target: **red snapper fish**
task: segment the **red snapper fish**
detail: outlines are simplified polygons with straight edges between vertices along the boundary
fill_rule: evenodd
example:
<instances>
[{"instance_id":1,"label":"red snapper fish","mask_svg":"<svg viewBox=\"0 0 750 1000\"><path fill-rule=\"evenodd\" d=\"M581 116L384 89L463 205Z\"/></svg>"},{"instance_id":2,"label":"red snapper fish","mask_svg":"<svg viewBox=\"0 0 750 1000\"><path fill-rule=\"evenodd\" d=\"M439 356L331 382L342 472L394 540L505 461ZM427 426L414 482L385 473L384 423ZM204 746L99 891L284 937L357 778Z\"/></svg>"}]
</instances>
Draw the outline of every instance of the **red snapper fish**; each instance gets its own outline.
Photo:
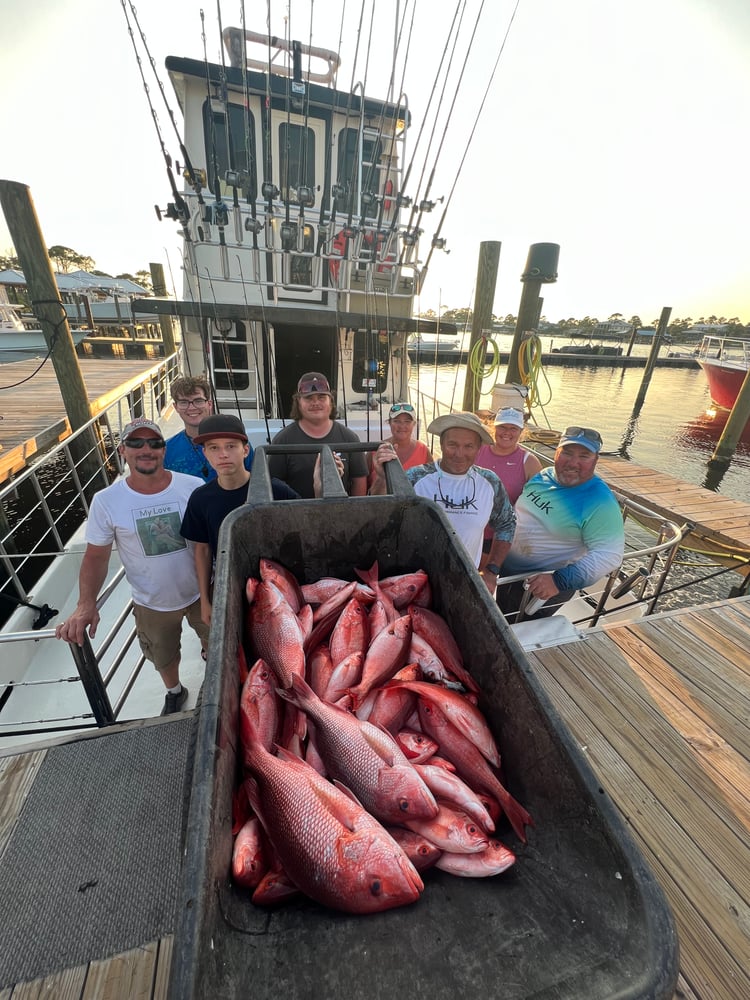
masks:
<instances>
[{"instance_id":1,"label":"red snapper fish","mask_svg":"<svg viewBox=\"0 0 750 1000\"><path fill-rule=\"evenodd\" d=\"M427 573L422 569L415 572L391 576L380 581L380 587L391 599L397 609L404 609L417 598L428 583Z\"/></svg>"},{"instance_id":2,"label":"red snapper fish","mask_svg":"<svg viewBox=\"0 0 750 1000\"><path fill-rule=\"evenodd\" d=\"M415 763L416 768L438 801L444 801L465 813L477 823L486 833L494 832L495 824L485 804L461 778L453 772L433 763L434 757L426 763Z\"/></svg>"},{"instance_id":3,"label":"red snapper fish","mask_svg":"<svg viewBox=\"0 0 750 1000\"><path fill-rule=\"evenodd\" d=\"M410 616L405 615L392 622L375 637L366 654L360 682L350 692L356 710L370 690L393 676L405 663L410 643L412 631Z\"/></svg>"},{"instance_id":4,"label":"red snapper fish","mask_svg":"<svg viewBox=\"0 0 750 1000\"><path fill-rule=\"evenodd\" d=\"M278 691L281 696L305 713L314 726L314 743L330 777L344 784L372 815L383 822L400 824L407 817L429 817L435 815L438 807L433 795L389 734L359 719L349 712L321 701L303 679L294 676L291 690Z\"/></svg>"},{"instance_id":5,"label":"red snapper fish","mask_svg":"<svg viewBox=\"0 0 750 1000\"><path fill-rule=\"evenodd\" d=\"M269 751L277 739L281 713L276 691L278 680L275 674L263 659L258 659L249 672L240 696L240 735L242 746L247 747L258 741Z\"/></svg>"},{"instance_id":6,"label":"red snapper fish","mask_svg":"<svg viewBox=\"0 0 750 1000\"><path fill-rule=\"evenodd\" d=\"M444 851L469 854L484 851L489 845L489 840L485 832L466 814L440 802L438 815L430 819L405 820L402 825L423 836L435 846Z\"/></svg>"},{"instance_id":7,"label":"red snapper fish","mask_svg":"<svg viewBox=\"0 0 750 1000\"><path fill-rule=\"evenodd\" d=\"M400 729L396 734L396 741L403 752L413 765L424 763L438 751L438 744L431 738L420 732L408 729Z\"/></svg>"},{"instance_id":8,"label":"red snapper fish","mask_svg":"<svg viewBox=\"0 0 750 1000\"><path fill-rule=\"evenodd\" d=\"M232 856L232 874L234 881L246 888L252 889L256 887L267 870L267 860L262 840L261 825L256 815L247 820L235 838Z\"/></svg>"},{"instance_id":9,"label":"red snapper fish","mask_svg":"<svg viewBox=\"0 0 750 1000\"><path fill-rule=\"evenodd\" d=\"M413 632L428 643L442 663L447 671L459 680L467 689L479 694L479 688L476 682L464 667L462 654L446 621L437 613L427 608L416 606L409 608L413 618Z\"/></svg>"},{"instance_id":10,"label":"red snapper fish","mask_svg":"<svg viewBox=\"0 0 750 1000\"><path fill-rule=\"evenodd\" d=\"M295 613L276 586L266 581L262 581L256 589L255 598L249 610L250 635L258 656L262 657L273 669L283 687L290 687L292 675L304 675L305 659L302 633Z\"/></svg>"},{"instance_id":11,"label":"red snapper fish","mask_svg":"<svg viewBox=\"0 0 750 1000\"><path fill-rule=\"evenodd\" d=\"M518 837L526 843L525 826L533 826L532 817L510 794L495 775L490 766L474 744L450 722L435 703L419 698L419 715L423 730L437 740L444 755L456 766L457 772L471 788L478 792L485 792L496 799L501 806Z\"/></svg>"},{"instance_id":12,"label":"red snapper fish","mask_svg":"<svg viewBox=\"0 0 750 1000\"><path fill-rule=\"evenodd\" d=\"M295 576L285 567L271 559L261 558L259 563L261 580L273 583L286 599L295 614L298 614L305 603L299 584Z\"/></svg>"},{"instance_id":13,"label":"red snapper fish","mask_svg":"<svg viewBox=\"0 0 750 1000\"><path fill-rule=\"evenodd\" d=\"M363 605L355 598L351 598L344 607L331 634L329 645L332 660L335 667L339 665L346 657L354 653L365 653L369 643L370 633L367 613Z\"/></svg>"},{"instance_id":14,"label":"red snapper fish","mask_svg":"<svg viewBox=\"0 0 750 1000\"><path fill-rule=\"evenodd\" d=\"M436 705L447 719L468 739L472 742L487 760L496 767L500 767L501 763L500 755L493 736L482 713L474 705L461 695L439 684L434 684L423 681L392 681L390 686L400 686L413 692L422 698Z\"/></svg>"},{"instance_id":15,"label":"red snapper fish","mask_svg":"<svg viewBox=\"0 0 750 1000\"><path fill-rule=\"evenodd\" d=\"M350 582L339 578L325 577L315 582L301 585L301 590L304 600L313 605L323 604L336 593L347 586ZM355 592L359 600L366 604L372 602L375 596L372 590L362 583L357 583Z\"/></svg>"},{"instance_id":16,"label":"red snapper fish","mask_svg":"<svg viewBox=\"0 0 750 1000\"><path fill-rule=\"evenodd\" d=\"M402 827L393 826L387 828L392 837L397 842L418 871L423 871L433 866L440 856L442 851L420 834Z\"/></svg>"},{"instance_id":17,"label":"red snapper fish","mask_svg":"<svg viewBox=\"0 0 750 1000\"><path fill-rule=\"evenodd\" d=\"M488 846L484 851L473 854L463 854L447 852L443 852L435 862L434 866L451 874L461 877L490 877L503 872L513 865L516 860L516 855L498 840L491 839Z\"/></svg>"},{"instance_id":18,"label":"red snapper fish","mask_svg":"<svg viewBox=\"0 0 750 1000\"><path fill-rule=\"evenodd\" d=\"M273 844L284 871L294 885L321 904L352 913L378 912L415 902L424 886L419 875L400 847L380 824L347 794L324 779L304 762L280 749L278 758L258 746L251 752L249 765L255 779L248 791L253 806Z\"/></svg>"}]
</instances>

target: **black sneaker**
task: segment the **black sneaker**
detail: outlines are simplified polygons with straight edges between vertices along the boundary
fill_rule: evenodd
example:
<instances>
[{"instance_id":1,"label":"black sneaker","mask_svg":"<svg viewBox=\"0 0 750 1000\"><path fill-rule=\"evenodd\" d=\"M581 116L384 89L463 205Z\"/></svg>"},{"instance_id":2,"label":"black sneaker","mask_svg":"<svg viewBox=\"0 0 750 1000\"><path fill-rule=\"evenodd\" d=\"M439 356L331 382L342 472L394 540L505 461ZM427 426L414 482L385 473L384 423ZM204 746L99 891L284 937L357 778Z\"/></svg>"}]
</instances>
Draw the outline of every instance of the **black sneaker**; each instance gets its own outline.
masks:
<instances>
[{"instance_id":1,"label":"black sneaker","mask_svg":"<svg viewBox=\"0 0 750 1000\"><path fill-rule=\"evenodd\" d=\"M185 685L182 685L180 691L176 693L170 692L166 693L164 706L160 714L163 716L179 712L186 700L189 692Z\"/></svg>"}]
</instances>

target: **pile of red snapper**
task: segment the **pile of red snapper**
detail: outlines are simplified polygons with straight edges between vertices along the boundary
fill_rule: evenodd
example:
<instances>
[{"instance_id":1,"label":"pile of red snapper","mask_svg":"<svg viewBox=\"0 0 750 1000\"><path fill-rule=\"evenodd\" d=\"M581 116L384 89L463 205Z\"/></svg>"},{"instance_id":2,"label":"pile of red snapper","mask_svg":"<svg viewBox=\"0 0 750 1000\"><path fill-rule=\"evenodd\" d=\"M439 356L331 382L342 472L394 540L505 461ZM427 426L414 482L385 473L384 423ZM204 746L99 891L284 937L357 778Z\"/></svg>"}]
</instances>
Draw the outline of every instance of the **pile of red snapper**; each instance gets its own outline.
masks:
<instances>
[{"instance_id":1,"label":"pile of red snapper","mask_svg":"<svg viewBox=\"0 0 750 1000\"><path fill-rule=\"evenodd\" d=\"M240 727L243 781L235 796L233 871L234 881L252 890L256 904L274 904L301 891L324 905L355 913L375 912L415 902L425 887L419 872L433 866L459 876L482 877L499 874L513 864L516 856L494 836L496 821L503 812L522 842L532 817L507 791L498 776L501 758L486 721L476 706L478 691L445 620L431 609L431 587L423 570L379 580L377 567L356 571L362 582L325 578L302 587L288 570L270 559L260 560L260 579L250 578L246 585L248 633L256 660L250 671L240 650Z\"/></svg>"}]
</instances>

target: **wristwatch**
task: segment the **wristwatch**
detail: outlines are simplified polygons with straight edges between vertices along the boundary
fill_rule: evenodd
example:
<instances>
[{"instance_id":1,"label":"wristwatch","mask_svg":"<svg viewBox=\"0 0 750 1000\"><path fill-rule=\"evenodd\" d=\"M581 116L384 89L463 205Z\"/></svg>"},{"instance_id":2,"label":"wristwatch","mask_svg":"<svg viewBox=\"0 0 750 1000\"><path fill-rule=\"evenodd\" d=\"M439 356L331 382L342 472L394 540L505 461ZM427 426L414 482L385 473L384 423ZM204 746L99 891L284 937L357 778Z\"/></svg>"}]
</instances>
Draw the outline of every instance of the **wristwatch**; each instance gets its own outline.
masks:
<instances>
[{"instance_id":1,"label":"wristwatch","mask_svg":"<svg viewBox=\"0 0 750 1000\"><path fill-rule=\"evenodd\" d=\"M494 576L499 576L501 572L501 567L496 564L492 563L487 563L484 570L491 572Z\"/></svg>"}]
</instances>

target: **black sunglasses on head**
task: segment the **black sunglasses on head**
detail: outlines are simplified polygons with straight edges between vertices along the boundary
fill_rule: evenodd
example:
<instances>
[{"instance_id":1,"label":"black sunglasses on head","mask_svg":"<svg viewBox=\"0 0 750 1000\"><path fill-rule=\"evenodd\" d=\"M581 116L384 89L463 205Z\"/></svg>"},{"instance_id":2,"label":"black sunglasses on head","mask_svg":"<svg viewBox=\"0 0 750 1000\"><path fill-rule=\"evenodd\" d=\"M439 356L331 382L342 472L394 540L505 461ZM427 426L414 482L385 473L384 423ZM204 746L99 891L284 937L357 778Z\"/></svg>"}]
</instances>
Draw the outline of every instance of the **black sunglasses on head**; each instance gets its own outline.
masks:
<instances>
[{"instance_id":1,"label":"black sunglasses on head","mask_svg":"<svg viewBox=\"0 0 750 1000\"><path fill-rule=\"evenodd\" d=\"M571 426L564 430L562 437L583 437L593 442L601 444L602 440L601 436L597 430L590 428Z\"/></svg>"},{"instance_id":2,"label":"black sunglasses on head","mask_svg":"<svg viewBox=\"0 0 750 1000\"><path fill-rule=\"evenodd\" d=\"M159 450L165 447L166 441L160 438L135 438L133 439L128 439L123 442L125 446L137 450L141 450L144 446L148 446L151 450Z\"/></svg>"}]
</instances>

